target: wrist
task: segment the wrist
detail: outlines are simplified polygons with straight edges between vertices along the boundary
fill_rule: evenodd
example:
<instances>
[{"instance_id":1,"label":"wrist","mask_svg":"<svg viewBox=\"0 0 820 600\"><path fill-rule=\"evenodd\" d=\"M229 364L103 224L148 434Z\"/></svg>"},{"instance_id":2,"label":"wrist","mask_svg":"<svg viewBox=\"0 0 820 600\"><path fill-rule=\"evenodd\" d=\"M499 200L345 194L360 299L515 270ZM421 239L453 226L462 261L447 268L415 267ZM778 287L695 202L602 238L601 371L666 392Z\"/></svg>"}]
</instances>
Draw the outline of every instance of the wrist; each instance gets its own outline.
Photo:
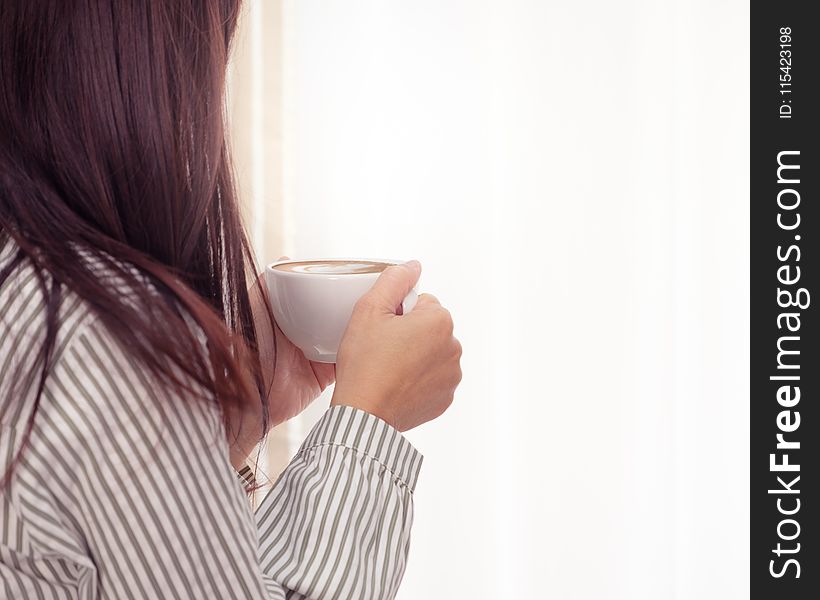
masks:
<instances>
[{"instance_id":1,"label":"wrist","mask_svg":"<svg viewBox=\"0 0 820 600\"><path fill-rule=\"evenodd\" d=\"M340 392L338 386L335 388L331 399L330 406L349 406L368 413L380 419L395 429L401 431L397 418L384 404L372 399Z\"/></svg>"}]
</instances>

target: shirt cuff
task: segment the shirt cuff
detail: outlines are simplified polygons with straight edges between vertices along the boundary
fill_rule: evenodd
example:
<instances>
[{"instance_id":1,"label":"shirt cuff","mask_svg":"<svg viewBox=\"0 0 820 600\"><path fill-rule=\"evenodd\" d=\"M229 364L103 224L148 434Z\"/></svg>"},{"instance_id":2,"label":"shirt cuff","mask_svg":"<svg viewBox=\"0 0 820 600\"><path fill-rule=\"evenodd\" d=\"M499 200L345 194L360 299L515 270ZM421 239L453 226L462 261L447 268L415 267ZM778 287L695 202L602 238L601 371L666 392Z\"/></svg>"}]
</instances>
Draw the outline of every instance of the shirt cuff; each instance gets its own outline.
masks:
<instances>
[{"instance_id":1,"label":"shirt cuff","mask_svg":"<svg viewBox=\"0 0 820 600\"><path fill-rule=\"evenodd\" d=\"M256 487L256 481L253 470L247 464L242 466L240 470L236 471L237 476L244 490L247 492Z\"/></svg>"},{"instance_id":2,"label":"shirt cuff","mask_svg":"<svg viewBox=\"0 0 820 600\"><path fill-rule=\"evenodd\" d=\"M244 492L250 496L254 506L261 495L263 497L272 485L272 483L265 473L246 462L239 470L234 471Z\"/></svg>"},{"instance_id":3,"label":"shirt cuff","mask_svg":"<svg viewBox=\"0 0 820 600\"><path fill-rule=\"evenodd\" d=\"M397 430L379 418L365 411L350 406L336 405L330 408L314 427L299 449L299 454L317 447L332 445L350 448L377 461L393 474L412 492L414 491L423 459L422 454Z\"/></svg>"}]
</instances>

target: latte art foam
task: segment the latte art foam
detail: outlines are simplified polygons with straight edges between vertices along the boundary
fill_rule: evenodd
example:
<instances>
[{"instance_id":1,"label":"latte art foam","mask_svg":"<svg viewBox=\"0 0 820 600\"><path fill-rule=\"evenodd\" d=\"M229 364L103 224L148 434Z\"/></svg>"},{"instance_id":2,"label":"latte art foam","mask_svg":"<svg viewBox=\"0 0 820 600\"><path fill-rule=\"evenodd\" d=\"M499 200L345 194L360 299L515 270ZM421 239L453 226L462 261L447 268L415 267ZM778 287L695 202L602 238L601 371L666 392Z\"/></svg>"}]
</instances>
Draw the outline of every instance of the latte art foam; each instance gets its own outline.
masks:
<instances>
[{"instance_id":1,"label":"latte art foam","mask_svg":"<svg viewBox=\"0 0 820 600\"><path fill-rule=\"evenodd\" d=\"M318 274L353 274L378 273L382 271L390 265L386 263L371 261L303 261L281 264L274 267L277 270L299 273Z\"/></svg>"}]
</instances>

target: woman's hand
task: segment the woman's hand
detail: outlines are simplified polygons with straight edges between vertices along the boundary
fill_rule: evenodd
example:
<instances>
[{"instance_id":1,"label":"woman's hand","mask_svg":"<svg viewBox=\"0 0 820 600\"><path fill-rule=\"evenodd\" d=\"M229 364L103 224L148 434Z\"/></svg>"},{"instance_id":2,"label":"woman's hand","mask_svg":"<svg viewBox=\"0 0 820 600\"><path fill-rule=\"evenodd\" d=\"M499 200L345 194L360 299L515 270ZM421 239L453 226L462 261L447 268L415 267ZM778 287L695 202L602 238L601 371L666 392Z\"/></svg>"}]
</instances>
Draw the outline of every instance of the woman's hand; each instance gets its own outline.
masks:
<instances>
[{"instance_id":1,"label":"woman's hand","mask_svg":"<svg viewBox=\"0 0 820 600\"><path fill-rule=\"evenodd\" d=\"M258 286L266 286L263 272L257 279L249 293L254 320L257 327L259 354L266 387L269 391L267 399L270 427L275 426L299 414L335 380L335 365L310 361L282 332L276 324L271 330L271 321L268 317L264 299ZM260 407L254 406L243 414L229 417L230 426L235 435L229 437L231 444L231 461L235 467L240 467L266 432L261 431L262 416ZM274 335L276 343L274 352Z\"/></svg>"},{"instance_id":2,"label":"woman's hand","mask_svg":"<svg viewBox=\"0 0 820 600\"><path fill-rule=\"evenodd\" d=\"M431 294L421 294L414 309L406 315L395 315L396 309L419 278L421 267L417 261L406 264L390 267L383 272L372 289L357 303L337 354L336 375L337 380L331 403L354 406L377 416L400 431L405 431L441 415L451 405L454 391L461 379L460 359L462 352L460 343L453 335L453 322L449 313Z\"/></svg>"}]
</instances>

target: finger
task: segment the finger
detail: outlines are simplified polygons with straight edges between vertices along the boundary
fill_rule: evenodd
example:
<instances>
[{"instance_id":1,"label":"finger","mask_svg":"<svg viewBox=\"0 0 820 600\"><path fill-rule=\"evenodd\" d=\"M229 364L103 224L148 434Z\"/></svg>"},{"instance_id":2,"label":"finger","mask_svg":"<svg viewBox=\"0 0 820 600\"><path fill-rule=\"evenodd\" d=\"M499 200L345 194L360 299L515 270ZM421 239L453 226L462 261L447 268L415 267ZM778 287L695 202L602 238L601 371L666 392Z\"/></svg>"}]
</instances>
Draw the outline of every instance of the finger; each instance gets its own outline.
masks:
<instances>
[{"instance_id":1,"label":"finger","mask_svg":"<svg viewBox=\"0 0 820 600\"><path fill-rule=\"evenodd\" d=\"M367 295L367 299L380 311L391 314L395 314L396 307L400 305L409 292L418 281L422 267L417 260L402 264L391 266L383 271Z\"/></svg>"},{"instance_id":2,"label":"finger","mask_svg":"<svg viewBox=\"0 0 820 600\"><path fill-rule=\"evenodd\" d=\"M417 301L416 306L417 307L428 305L436 305L440 306L440 302L437 297L432 294L428 293L419 294Z\"/></svg>"}]
</instances>

